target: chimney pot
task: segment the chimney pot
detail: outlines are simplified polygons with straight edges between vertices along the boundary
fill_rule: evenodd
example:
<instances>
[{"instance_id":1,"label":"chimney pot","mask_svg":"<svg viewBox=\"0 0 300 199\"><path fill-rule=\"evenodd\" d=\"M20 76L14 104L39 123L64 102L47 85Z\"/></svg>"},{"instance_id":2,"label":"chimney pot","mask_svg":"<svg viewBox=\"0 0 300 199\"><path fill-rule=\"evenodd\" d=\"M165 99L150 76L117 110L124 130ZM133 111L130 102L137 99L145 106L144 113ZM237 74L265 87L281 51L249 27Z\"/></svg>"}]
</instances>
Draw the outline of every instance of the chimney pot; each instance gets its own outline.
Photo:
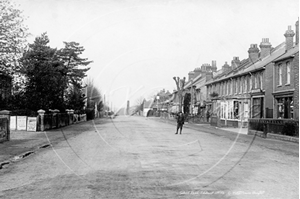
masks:
<instances>
[{"instance_id":1,"label":"chimney pot","mask_svg":"<svg viewBox=\"0 0 300 199\"><path fill-rule=\"evenodd\" d=\"M261 44L260 42L260 46L259 46L261 49L260 58L264 58L269 55L271 54L271 45L269 41L269 38L263 38Z\"/></svg>"},{"instance_id":2,"label":"chimney pot","mask_svg":"<svg viewBox=\"0 0 300 199\"><path fill-rule=\"evenodd\" d=\"M288 26L288 30L286 31L284 35L286 38L286 51L291 50L289 49L293 48L293 37L295 34L293 30L292 31L291 26Z\"/></svg>"},{"instance_id":3,"label":"chimney pot","mask_svg":"<svg viewBox=\"0 0 300 199\"><path fill-rule=\"evenodd\" d=\"M254 63L255 62L258 60L259 56L259 49L257 48L257 44L251 44L249 50L248 49L249 57L250 61Z\"/></svg>"}]
</instances>

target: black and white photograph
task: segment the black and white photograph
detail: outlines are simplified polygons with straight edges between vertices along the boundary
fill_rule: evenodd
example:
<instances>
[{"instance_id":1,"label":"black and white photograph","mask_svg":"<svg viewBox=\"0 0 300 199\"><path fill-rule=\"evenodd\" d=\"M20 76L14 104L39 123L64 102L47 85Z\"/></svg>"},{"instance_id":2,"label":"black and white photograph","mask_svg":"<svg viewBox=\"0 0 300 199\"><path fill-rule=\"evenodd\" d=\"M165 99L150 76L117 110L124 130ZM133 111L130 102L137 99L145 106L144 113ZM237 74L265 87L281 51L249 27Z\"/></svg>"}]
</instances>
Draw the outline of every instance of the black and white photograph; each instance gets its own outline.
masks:
<instances>
[{"instance_id":1,"label":"black and white photograph","mask_svg":"<svg viewBox=\"0 0 300 199\"><path fill-rule=\"evenodd\" d=\"M193 199L299 199L299 0L0 0L0 198L7 199Z\"/></svg>"}]
</instances>

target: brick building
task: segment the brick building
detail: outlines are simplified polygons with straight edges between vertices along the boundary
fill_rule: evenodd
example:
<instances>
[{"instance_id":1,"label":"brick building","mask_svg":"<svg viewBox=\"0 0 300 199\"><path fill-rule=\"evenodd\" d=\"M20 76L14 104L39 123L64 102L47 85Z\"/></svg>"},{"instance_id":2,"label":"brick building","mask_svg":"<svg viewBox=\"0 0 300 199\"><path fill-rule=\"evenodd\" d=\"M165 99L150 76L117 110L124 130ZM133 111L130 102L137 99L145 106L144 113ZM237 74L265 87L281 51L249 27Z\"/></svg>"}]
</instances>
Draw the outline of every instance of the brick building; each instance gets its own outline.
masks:
<instances>
[{"instance_id":1,"label":"brick building","mask_svg":"<svg viewBox=\"0 0 300 199\"><path fill-rule=\"evenodd\" d=\"M222 126L247 127L249 118L261 118L272 117L273 108L272 97L273 84L272 73L274 65L273 61L285 53L285 44L283 43L274 48L272 48L268 38L263 38L259 46L260 51L256 44L251 44L248 50L248 58L240 61L238 57L234 57L230 67L226 62L219 73L214 74L213 79L206 84L207 88L207 98L212 104L212 124Z\"/></svg>"},{"instance_id":2,"label":"brick building","mask_svg":"<svg viewBox=\"0 0 300 199\"><path fill-rule=\"evenodd\" d=\"M207 92L205 83L210 80L212 77L212 73L217 71L216 61L212 61L212 65L208 64L209 63L203 64L199 67L195 68L194 71L189 72L188 76L188 81L185 87L184 88L184 95L190 95L189 109L188 112L194 115L200 115L204 116L206 111L206 94Z\"/></svg>"},{"instance_id":3,"label":"brick building","mask_svg":"<svg viewBox=\"0 0 300 199\"><path fill-rule=\"evenodd\" d=\"M296 23L296 41L294 44L293 38L295 34L290 25L284 35L286 38L286 44L285 53L274 61L275 65L273 79L274 77L274 87L273 91L274 101L274 110L273 112L274 118L285 119L294 119L299 120L299 58L299 41L298 20Z\"/></svg>"}]
</instances>

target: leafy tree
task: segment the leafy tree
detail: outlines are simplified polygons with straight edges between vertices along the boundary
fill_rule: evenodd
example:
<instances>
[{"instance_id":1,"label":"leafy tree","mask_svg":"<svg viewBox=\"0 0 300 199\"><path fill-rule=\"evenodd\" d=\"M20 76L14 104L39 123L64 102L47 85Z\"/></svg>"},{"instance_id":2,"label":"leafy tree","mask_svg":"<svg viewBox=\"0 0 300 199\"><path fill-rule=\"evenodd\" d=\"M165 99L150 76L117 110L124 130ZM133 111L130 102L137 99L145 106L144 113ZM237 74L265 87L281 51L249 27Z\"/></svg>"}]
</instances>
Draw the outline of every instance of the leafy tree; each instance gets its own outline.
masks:
<instances>
[{"instance_id":1,"label":"leafy tree","mask_svg":"<svg viewBox=\"0 0 300 199\"><path fill-rule=\"evenodd\" d=\"M83 80L86 76L86 72L91 68L85 67L92 62L85 58L81 58L80 55L84 52L84 48L75 42L64 42L65 47L59 50L57 54L60 60L63 64L64 70L64 74L65 78L62 84L64 92L60 94L67 102L68 108L72 108L77 110L81 110L84 108L84 104L85 98L83 89L84 87L82 84Z\"/></svg>"},{"instance_id":2,"label":"leafy tree","mask_svg":"<svg viewBox=\"0 0 300 199\"><path fill-rule=\"evenodd\" d=\"M18 69L18 65L17 60L22 56L22 52L25 47L26 38L28 35L27 31L27 27L23 24L24 18L21 11L13 4L8 0L0 0L0 71L10 75L14 74L16 69Z\"/></svg>"},{"instance_id":3,"label":"leafy tree","mask_svg":"<svg viewBox=\"0 0 300 199\"><path fill-rule=\"evenodd\" d=\"M66 106L69 109L77 110L79 111L83 111L83 108L85 104L85 100L86 98L82 92L78 87L75 86L69 89L68 88Z\"/></svg>"},{"instance_id":4,"label":"leafy tree","mask_svg":"<svg viewBox=\"0 0 300 199\"><path fill-rule=\"evenodd\" d=\"M26 83L26 89L25 94L26 102L26 107L32 110L45 109L53 109L55 108L60 109L64 109L64 101L63 97L65 77L66 70L56 53L58 51L48 46L49 40L48 36L44 33L39 37L36 38L33 44L29 44L28 50L24 53L22 58L20 60L22 66L20 70L25 76L27 80Z\"/></svg>"},{"instance_id":5,"label":"leafy tree","mask_svg":"<svg viewBox=\"0 0 300 199\"><path fill-rule=\"evenodd\" d=\"M64 42L65 46L65 47L59 50L58 54L60 58L64 64L65 70L66 70L67 82L68 85L71 84L80 88L82 88L82 84L81 84L84 77L86 77L86 72L91 68L84 68L88 65L93 61L88 61L88 59L86 58L81 58L80 55L84 52L84 48L77 43L75 42Z\"/></svg>"},{"instance_id":6,"label":"leafy tree","mask_svg":"<svg viewBox=\"0 0 300 199\"><path fill-rule=\"evenodd\" d=\"M29 44L29 48L24 52L23 56L20 60L21 65L20 72L26 77L25 88L25 106L32 110L45 109L58 109L63 110L66 108L71 108L75 110L83 110L85 102L85 98L83 90L82 81L86 74L85 74L90 68L83 68L92 62L84 58L80 58L80 56L84 50L77 42L65 42L65 47L59 50L52 48L48 45L49 39L45 32L41 36L36 38L33 44Z\"/></svg>"}]
</instances>

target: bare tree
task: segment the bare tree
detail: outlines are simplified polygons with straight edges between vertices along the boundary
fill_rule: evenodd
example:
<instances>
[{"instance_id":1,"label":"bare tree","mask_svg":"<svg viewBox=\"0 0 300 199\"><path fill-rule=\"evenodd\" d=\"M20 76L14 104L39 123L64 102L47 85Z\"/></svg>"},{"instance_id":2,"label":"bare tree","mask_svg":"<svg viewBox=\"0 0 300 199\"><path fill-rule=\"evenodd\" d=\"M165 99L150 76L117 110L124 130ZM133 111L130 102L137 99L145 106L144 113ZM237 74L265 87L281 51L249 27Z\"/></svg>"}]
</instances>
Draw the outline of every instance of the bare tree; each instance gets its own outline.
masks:
<instances>
[{"instance_id":1,"label":"bare tree","mask_svg":"<svg viewBox=\"0 0 300 199\"><path fill-rule=\"evenodd\" d=\"M98 108L100 112L103 107L103 101L101 104L102 98L102 96L100 90L96 87L93 79L89 77L87 78L86 78L84 82L86 91L85 96L86 94L87 106L89 108L93 108L96 104L97 106L101 105L101 107L98 107Z\"/></svg>"},{"instance_id":2,"label":"bare tree","mask_svg":"<svg viewBox=\"0 0 300 199\"><path fill-rule=\"evenodd\" d=\"M135 107L136 105L135 112L139 112L139 114L141 110L142 112L144 108L144 104L145 98L143 97L139 97L135 102Z\"/></svg>"},{"instance_id":3,"label":"bare tree","mask_svg":"<svg viewBox=\"0 0 300 199\"><path fill-rule=\"evenodd\" d=\"M177 91L179 100L179 111L182 111L182 105L183 95L182 95L184 88L185 84L185 80L186 80L184 76L183 79L181 79L178 77L173 77L173 78L175 82L177 87Z\"/></svg>"}]
</instances>

